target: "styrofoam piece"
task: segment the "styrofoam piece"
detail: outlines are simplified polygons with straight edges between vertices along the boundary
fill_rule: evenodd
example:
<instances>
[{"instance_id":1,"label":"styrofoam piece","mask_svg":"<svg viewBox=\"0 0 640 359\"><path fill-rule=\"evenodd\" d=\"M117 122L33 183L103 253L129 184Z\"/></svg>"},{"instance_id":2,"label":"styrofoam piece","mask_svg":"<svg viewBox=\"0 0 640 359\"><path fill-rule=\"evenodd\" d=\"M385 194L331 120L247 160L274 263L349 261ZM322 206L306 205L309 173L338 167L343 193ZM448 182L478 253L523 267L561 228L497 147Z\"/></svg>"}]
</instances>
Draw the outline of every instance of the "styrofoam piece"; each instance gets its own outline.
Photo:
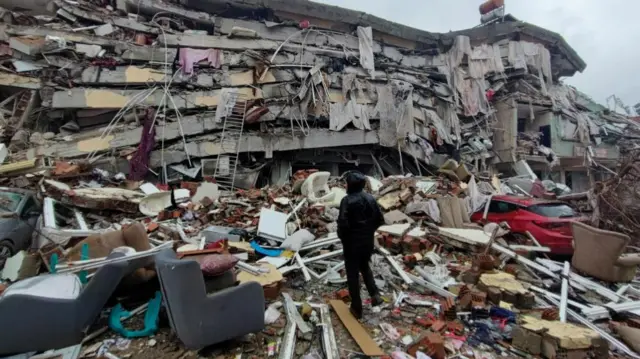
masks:
<instances>
[{"instance_id":1,"label":"styrofoam piece","mask_svg":"<svg viewBox=\"0 0 640 359\"><path fill-rule=\"evenodd\" d=\"M140 190L147 195L148 195L161 192L154 184L147 182L148 183L144 183L141 185L139 187Z\"/></svg>"}]
</instances>

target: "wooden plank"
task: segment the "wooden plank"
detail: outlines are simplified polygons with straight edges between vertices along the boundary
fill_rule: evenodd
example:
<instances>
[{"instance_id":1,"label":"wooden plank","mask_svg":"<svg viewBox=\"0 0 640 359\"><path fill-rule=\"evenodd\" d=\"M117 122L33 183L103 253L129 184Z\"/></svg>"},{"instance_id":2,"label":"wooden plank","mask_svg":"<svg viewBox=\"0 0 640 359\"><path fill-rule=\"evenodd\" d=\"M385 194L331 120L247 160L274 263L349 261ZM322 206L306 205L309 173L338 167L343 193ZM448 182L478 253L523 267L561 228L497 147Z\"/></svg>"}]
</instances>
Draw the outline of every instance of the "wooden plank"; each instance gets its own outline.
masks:
<instances>
[{"instance_id":1,"label":"wooden plank","mask_svg":"<svg viewBox=\"0 0 640 359\"><path fill-rule=\"evenodd\" d=\"M362 326L350 312L346 304L340 300L331 300L330 303L336 313L349 332L361 349L364 354L368 356L382 356L387 355L382 350L370 336Z\"/></svg>"}]
</instances>

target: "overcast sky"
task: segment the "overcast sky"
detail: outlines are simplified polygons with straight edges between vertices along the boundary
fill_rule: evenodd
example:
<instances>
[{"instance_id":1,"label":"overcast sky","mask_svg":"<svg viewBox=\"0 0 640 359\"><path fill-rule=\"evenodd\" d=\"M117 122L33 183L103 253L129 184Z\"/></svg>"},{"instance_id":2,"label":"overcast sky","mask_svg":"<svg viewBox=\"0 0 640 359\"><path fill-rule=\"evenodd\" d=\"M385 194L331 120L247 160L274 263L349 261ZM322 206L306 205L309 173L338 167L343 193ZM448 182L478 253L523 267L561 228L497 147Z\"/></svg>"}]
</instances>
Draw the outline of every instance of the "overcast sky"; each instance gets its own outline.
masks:
<instances>
[{"instance_id":1,"label":"overcast sky","mask_svg":"<svg viewBox=\"0 0 640 359\"><path fill-rule=\"evenodd\" d=\"M607 97L615 93L626 105L631 107L640 101L640 80L637 69L640 65L640 24L637 17L640 12L640 0L505 0L507 12L519 19L548 29L561 34L587 64L585 71L565 80L604 105ZM478 9L483 0L314 0L320 2L345 7L364 12L412 27L434 32L445 32L463 29L478 25L480 21Z\"/></svg>"}]
</instances>

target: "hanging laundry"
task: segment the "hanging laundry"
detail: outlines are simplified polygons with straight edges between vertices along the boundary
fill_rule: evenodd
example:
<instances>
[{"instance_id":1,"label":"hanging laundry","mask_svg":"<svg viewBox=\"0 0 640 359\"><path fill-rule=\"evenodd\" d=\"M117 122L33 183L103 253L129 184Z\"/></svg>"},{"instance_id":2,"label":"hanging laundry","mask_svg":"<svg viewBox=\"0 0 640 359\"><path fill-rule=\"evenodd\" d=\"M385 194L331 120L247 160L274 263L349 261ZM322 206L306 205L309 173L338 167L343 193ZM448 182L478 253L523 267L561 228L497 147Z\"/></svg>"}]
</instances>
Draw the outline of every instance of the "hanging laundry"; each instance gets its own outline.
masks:
<instances>
[{"instance_id":1,"label":"hanging laundry","mask_svg":"<svg viewBox=\"0 0 640 359\"><path fill-rule=\"evenodd\" d=\"M216 49L212 49L204 50L189 48L181 48L179 52L179 58L180 64L185 74L190 74L193 72L193 68L194 64L204 60L208 61L212 67L217 68L221 68L223 61L223 51Z\"/></svg>"},{"instance_id":2,"label":"hanging laundry","mask_svg":"<svg viewBox=\"0 0 640 359\"><path fill-rule=\"evenodd\" d=\"M130 161L129 166L130 166L129 179L135 181L143 180L149 169L148 165L149 165L150 154L155 145L155 128L153 125L155 114L155 110L151 108L148 108L145 113L145 117L140 142L137 150Z\"/></svg>"}]
</instances>

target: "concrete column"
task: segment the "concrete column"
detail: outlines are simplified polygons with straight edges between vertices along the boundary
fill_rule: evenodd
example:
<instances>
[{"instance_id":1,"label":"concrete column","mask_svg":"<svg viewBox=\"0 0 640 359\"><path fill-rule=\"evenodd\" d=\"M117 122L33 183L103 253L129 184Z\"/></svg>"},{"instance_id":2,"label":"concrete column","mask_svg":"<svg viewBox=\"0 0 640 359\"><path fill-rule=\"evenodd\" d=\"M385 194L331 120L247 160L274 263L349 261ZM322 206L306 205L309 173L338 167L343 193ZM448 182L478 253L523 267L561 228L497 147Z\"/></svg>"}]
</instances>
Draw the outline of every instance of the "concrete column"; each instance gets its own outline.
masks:
<instances>
[{"instance_id":1,"label":"concrete column","mask_svg":"<svg viewBox=\"0 0 640 359\"><path fill-rule=\"evenodd\" d=\"M270 181L272 185L284 185L288 180L291 168L291 162L288 160L275 160L272 166L271 171Z\"/></svg>"},{"instance_id":2,"label":"concrete column","mask_svg":"<svg viewBox=\"0 0 640 359\"><path fill-rule=\"evenodd\" d=\"M494 150L498 156L499 162L506 163L510 163L515 162L515 149L517 145L517 137L518 133L517 128L517 107L515 102L513 99L509 99L496 104L496 115L498 121L494 130L493 142L494 144Z\"/></svg>"}]
</instances>

